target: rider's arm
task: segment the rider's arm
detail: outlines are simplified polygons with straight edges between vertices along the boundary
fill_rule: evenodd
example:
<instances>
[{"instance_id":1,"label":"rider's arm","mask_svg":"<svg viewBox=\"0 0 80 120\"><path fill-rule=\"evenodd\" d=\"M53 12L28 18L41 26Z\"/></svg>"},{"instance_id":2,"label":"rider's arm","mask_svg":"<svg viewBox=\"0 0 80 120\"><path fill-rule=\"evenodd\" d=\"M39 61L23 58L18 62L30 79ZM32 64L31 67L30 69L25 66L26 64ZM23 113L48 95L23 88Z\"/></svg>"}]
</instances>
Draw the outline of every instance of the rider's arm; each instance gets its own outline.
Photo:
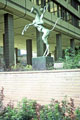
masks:
<instances>
[{"instance_id":1,"label":"rider's arm","mask_svg":"<svg viewBox=\"0 0 80 120\"><path fill-rule=\"evenodd\" d=\"M48 7L48 5L46 6L44 6L43 12L40 18L43 19L43 17Z\"/></svg>"}]
</instances>

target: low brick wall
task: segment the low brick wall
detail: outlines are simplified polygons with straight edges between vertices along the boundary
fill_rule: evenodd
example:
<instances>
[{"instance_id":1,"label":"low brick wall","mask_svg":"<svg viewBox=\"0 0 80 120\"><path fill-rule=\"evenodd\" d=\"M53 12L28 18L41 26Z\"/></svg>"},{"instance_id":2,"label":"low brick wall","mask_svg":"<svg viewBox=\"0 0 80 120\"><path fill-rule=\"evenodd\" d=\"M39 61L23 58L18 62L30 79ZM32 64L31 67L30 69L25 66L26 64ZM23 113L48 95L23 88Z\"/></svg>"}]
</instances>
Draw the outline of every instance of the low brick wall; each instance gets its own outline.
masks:
<instances>
[{"instance_id":1,"label":"low brick wall","mask_svg":"<svg viewBox=\"0 0 80 120\"><path fill-rule=\"evenodd\" d=\"M6 103L8 100L15 100L13 101L21 100L21 98L26 97L29 99L34 99L38 101L38 102L42 104L46 104L49 103L52 98L60 100L64 98L64 96L69 96L67 97L71 98L69 97L74 98L75 104L78 105L80 104L80 70L76 70L78 69L74 70L64 70L40 71L36 72L38 71L23 72L25 71L19 72L0 72L0 90L2 86L3 88L4 86L4 91L5 99Z\"/></svg>"}]
</instances>

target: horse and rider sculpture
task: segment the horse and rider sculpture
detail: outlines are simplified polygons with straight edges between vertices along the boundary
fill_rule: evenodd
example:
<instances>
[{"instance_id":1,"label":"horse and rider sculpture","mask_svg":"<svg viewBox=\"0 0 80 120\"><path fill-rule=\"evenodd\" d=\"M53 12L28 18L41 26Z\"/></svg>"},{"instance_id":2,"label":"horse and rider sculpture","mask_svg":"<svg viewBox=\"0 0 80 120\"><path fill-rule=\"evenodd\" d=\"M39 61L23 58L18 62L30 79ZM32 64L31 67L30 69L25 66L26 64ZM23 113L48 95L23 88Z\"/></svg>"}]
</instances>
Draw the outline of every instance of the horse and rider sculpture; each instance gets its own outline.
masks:
<instances>
[{"instance_id":1,"label":"horse and rider sculpture","mask_svg":"<svg viewBox=\"0 0 80 120\"><path fill-rule=\"evenodd\" d=\"M43 18L45 13L48 8L48 4L47 6L43 6L45 7L40 9L42 12L41 16L39 12L38 10L39 9L37 9L33 7L31 9L31 14L33 12L37 13L36 14L35 18L32 23L25 25L25 26L22 32L22 35L24 35L24 32L28 30L27 29L31 26L34 26L36 28L38 28L36 29L40 32L42 32L42 39L44 43L46 46L45 52L44 52L43 56L48 56L49 52L49 48L48 39L50 32L53 31L59 19L61 19L61 17L58 18L55 23L53 27L51 28L53 29L48 29L43 26L44 23Z\"/></svg>"}]
</instances>

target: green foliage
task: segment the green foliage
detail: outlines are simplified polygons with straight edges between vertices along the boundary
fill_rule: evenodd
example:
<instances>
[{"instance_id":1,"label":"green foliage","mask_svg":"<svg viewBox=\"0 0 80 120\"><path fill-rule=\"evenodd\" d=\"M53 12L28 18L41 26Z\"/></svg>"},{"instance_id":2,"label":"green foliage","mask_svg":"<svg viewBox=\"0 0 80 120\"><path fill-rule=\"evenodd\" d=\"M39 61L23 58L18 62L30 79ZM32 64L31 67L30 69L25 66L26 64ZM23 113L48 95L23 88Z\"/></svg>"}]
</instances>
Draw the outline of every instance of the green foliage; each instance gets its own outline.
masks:
<instances>
[{"instance_id":1,"label":"green foliage","mask_svg":"<svg viewBox=\"0 0 80 120\"><path fill-rule=\"evenodd\" d=\"M32 66L31 65L23 66L23 65L19 63L16 65L11 66L11 70L14 71L27 71L32 70Z\"/></svg>"},{"instance_id":2,"label":"green foliage","mask_svg":"<svg viewBox=\"0 0 80 120\"><path fill-rule=\"evenodd\" d=\"M32 66L30 65L28 65L24 67L24 70L28 70L26 71L32 70Z\"/></svg>"},{"instance_id":3,"label":"green foliage","mask_svg":"<svg viewBox=\"0 0 80 120\"><path fill-rule=\"evenodd\" d=\"M2 88L0 92L0 112L3 106L3 102L2 102L4 98L3 92L4 88Z\"/></svg>"},{"instance_id":4,"label":"green foliage","mask_svg":"<svg viewBox=\"0 0 80 120\"><path fill-rule=\"evenodd\" d=\"M25 97L20 103L19 101L18 108L18 112L17 117L20 118L22 119L20 120L31 120L32 118L36 118L36 109L35 108L36 102L32 100L27 100Z\"/></svg>"},{"instance_id":5,"label":"green foliage","mask_svg":"<svg viewBox=\"0 0 80 120\"><path fill-rule=\"evenodd\" d=\"M73 49L69 48L65 50L65 59L62 59L62 60L64 63L64 68L67 69L71 69L80 68L80 62L79 64L80 60L80 51L79 51L75 54Z\"/></svg>"},{"instance_id":6,"label":"green foliage","mask_svg":"<svg viewBox=\"0 0 80 120\"><path fill-rule=\"evenodd\" d=\"M16 119L17 117L17 113L16 109L11 107L12 106L7 106L6 108L6 112L4 113L2 117L3 119L4 120L18 120Z\"/></svg>"},{"instance_id":7,"label":"green foliage","mask_svg":"<svg viewBox=\"0 0 80 120\"><path fill-rule=\"evenodd\" d=\"M4 88L2 86L2 89L0 91L0 120L3 120L3 115L5 112L5 107L3 106L4 94L3 95Z\"/></svg>"},{"instance_id":8,"label":"green foliage","mask_svg":"<svg viewBox=\"0 0 80 120\"><path fill-rule=\"evenodd\" d=\"M75 120L74 110L74 106L73 101L71 98L70 102L68 102L65 100L63 100L60 102L53 100L52 99L51 104L48 105L43 107L43 108L40 112L41 116L40 114L40 120Z\"/></svg>"},{"instance_id":9,"label":"green foliage","mask_svg":"<svg viewBox=\"0 0 80 120\"><path fill-rule=\"evenodd\" d=\"M80 120L80 107L78 107L75 111L76 116L76 120Z\"/></svg>"},{"instance_id":10,"label":"green foliage","mask_svg":"<svg viewBox=\"0 0 80 120\"><path fill-rule=\"evenodd\" d=\"M11 70L16 71L20 71L24 69L24 66L19 63L18 64L11 66Z\"/></svg>"},{"instance_id":11,"label":"green foliage","mask_svg":"<svg viewBox=\"0 0 80 120\"><path fill-rule=\"evenodd\" d=\"M72 99L71 98L69 102L67 99L67 97L65 97L65 99L60 102L53 99L52 100L50 103L51 104L45 105L43 106L37 103L35 103L37 102L33 100L29 100L25 98L21 101L18 103L17 107L14 107L13 103L10 102L5 108L3 105L3 96L4 98L3 92L3 88L0 93L0 120L80 120L80 109L79 107L75 109L74 104L74 100Z\"/></svg>"},{"instance_id":12,"label":"green foliage","mask_svg":"<svg viewBox=\"0 0 80 120\"><path fill-rule=\"evenodd\" d=\"M36 113L36 109L35 106L36 102L32 100L28 100L25 98L20 102L19 102L17 107L16 108L12 107L14 106L10 104L6 107L6 111L2 116L3 120L31 120L33 118L36 120L36 115L37 117Z\"/></svg>"}]
</instances>

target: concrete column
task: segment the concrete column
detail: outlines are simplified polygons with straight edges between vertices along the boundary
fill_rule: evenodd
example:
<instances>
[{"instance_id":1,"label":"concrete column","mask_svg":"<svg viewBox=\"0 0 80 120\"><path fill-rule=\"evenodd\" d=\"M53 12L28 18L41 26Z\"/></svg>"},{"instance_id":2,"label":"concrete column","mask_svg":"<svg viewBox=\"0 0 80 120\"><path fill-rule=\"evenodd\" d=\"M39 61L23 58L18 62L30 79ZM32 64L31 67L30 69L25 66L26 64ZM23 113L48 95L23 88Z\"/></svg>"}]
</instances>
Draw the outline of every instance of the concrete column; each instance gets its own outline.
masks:
<instances>
[{"instance_id":1,"label":"concrete column","mask_svg":"<svg viewBox=\"0 0 80 120\"><path fill-rule=\"evenodd\" d=\"M74 43L75 40L74 39L70 39L70 46L74 51L75 49L75 41Z\"/></svg>"},{"instance_id":2,"label":"concrete column","mask_svg":"<svg viewBox=\"0 0 80 120\"><path fill-rule=\"evenodd\" d=\"M62 17L58 14L60 13L59 10L59 5L57 5L57 16L60 17Z\"/></svg>"},{"instance_id":3,"label":"concrete column","mask_svg":"<svg viewBox=\"0 0 80 120\"><path fill-rule=\"evenodd\" d=\"M32 65L32 40L30 39L28 40L26 40L26 45L27 57L27 63L28 65Z\"/></svg>"},{"instance_id":4,"label":"concrete column","mask_svg":"<svg viewBox=\"0 0 80 120\"><path fill-rule=\"evenodd\" d=\"M3 57L5 63L5 34L3 34Z\"/></svg>"},{"instance_id":5,"label":"concrete column","mask_svg":"<svg viewBox=\"0 0 80 120\"><path fill-rule=\"evenodd\" d=\"M59 60L59 58L62 58L62 35L60 34L56 34L56 59Z\"/></svg>"},{"instance_id":6,"label":"concrete column","mask_svg":"<svg viewBox=\"0 0 80 120\"><path fill-rule=\"evenodd\" d=\"M80 14L80 5L78 10L79 12Z\"/></svg>"},{"instance_id":7,"label":"concrete column","mask_svg":"<svg viewBox=\"0 0 80 120\"><path fill-rule=\"evenodd\" d=\"M54 56L54 60L57 61L57 47L55 45Z\"/></svg>"},{"instance_id":8,"label":"concrete column","mask_svg":"<svg viewBox=\"0 0 80 120\"><path fill-rule=\"evenodd\" d=\"M18 62L18 48L15 48L15 52L16 60L16 65Z\"/></svg>"},{"instance_id":9,"label":"concrete column","mask_svg":"<svg viewBox=\"0 0 80 120\"><path fill-rule=\"evenodd\" d=\"M44 50L44 44L42 40L42 33L40 32L36 29L36 34L37 46L37 56L43 56Z\"/></svg>"},{"instance_id":10,"label":"concrete column","mask_svg":"<svg viewBox=\"0 0 80 120\"><path fill-rule=\"evenodd\" d=\"M13 15L8 14L4 14L4 34L5 32L4 41L4 57L5 61L4 59L5 63L6 68L7 68L14 64L14 30L13 26L14 28L13 23Z\"/></svg>"}]
</instances>

